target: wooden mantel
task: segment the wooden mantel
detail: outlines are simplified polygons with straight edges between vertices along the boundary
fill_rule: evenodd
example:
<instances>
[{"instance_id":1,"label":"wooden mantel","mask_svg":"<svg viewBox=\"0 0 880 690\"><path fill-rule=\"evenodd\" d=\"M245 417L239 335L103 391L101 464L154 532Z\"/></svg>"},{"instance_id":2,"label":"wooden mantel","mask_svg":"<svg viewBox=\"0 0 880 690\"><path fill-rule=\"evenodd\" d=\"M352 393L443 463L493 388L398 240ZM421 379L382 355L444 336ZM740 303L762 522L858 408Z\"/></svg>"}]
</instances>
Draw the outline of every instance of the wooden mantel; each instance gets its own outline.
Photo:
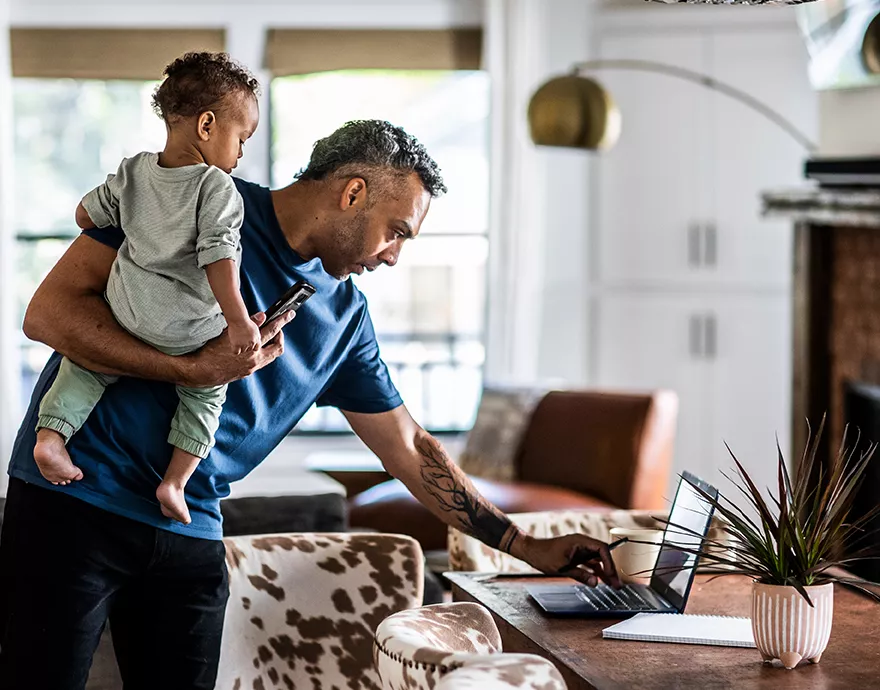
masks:
<instances>
[{"instance_id":1,"label":"wooden mantel","mask_svg":"<svg viewBox=\"0 0 880 690\"><path fill-rule=\"evenodd\" d=\"M880 188L840 188L803 187L803 188L769 191L762 194L764 217L788 218L795 222L821 226L854 227L867 227L880 228Z\"/></svg>"},{"instance_id":2,"label":"wooden mantel","mask_svg":"<svg viewBox=\"0 0 880 690\"><path fill-rule=\"evenodd\" d=\"M807 419L816 427L824 414L828 412L828 426L822 456L830 460L843 435L843 382L853 379L880 384L880 188L843 189L804 187L799 189L772 191L763 194L765 217L790 218L795 225L793 295L793 337L792 446L794 458L801 458L807 434Z\"/></svg>"}]
</instances>

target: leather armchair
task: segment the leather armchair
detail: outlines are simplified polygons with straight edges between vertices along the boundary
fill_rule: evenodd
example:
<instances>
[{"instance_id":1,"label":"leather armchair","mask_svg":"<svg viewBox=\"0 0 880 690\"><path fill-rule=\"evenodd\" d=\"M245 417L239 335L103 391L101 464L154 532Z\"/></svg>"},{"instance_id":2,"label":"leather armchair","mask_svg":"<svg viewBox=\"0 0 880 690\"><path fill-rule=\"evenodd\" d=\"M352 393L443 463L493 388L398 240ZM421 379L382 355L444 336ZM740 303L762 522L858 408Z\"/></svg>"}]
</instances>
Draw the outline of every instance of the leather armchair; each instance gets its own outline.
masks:
<instances>
[{"instance_id":1,"label":"leather armchair","mask_svg":"<svg viewBox=\"0 0 880 690\"><path fill-rule=\"evenodd\" d=\"M591 391L563 391L539 392L520 389L486 389L477 418L459 465L471 476L478 491L506 513L525 513L551 510L618 509L656 510L665 508L664 496L670 473L678 407L677 396L668 390L644 394ZM446 549L447 528L413 498L402 484L394 479L374 487L352 498L350 505L351 527L406 534L415 538L425 551ZM514 402L503 414L497 411L502 400Z\"/></svg>"}]
</instances>

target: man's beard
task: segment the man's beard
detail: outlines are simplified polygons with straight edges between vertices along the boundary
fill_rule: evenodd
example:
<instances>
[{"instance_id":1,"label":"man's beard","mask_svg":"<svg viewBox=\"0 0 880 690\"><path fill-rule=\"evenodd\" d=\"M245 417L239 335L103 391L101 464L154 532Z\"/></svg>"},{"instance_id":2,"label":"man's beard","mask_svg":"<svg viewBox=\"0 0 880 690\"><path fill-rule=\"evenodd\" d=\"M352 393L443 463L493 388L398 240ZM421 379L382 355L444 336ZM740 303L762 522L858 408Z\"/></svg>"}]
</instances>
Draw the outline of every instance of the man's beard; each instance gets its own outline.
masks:
<instances>
[{"instance_id":1,"label":"man's beard","mask_svg":"<svg viewBox=\"0 0 880 690\"><path fill-rule=\"evenodd\" d=\"M359 211L354 217L343 223L335 223L328 233L331 237L328 255L323 262L325 270L331 275L339 280L343 280L348 277L354 266L366 260L366 248L368 219L364 211Z\"/></svg>"}]
</instances>

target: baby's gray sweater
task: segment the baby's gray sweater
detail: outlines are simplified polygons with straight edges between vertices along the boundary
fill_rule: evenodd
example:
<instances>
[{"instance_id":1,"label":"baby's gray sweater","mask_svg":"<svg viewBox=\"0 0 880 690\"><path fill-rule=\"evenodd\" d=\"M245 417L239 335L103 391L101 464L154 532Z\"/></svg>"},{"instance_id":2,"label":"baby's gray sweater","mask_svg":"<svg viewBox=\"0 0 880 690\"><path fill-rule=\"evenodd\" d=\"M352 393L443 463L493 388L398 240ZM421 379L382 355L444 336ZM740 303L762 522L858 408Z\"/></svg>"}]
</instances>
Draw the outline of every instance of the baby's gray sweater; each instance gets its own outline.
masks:
<instances>
[{"instance_id":1,"label":"baby's gray sweater","mask_svg":"<svg viewBox=\"0 0 880 690\"><path fill-rule=\"evenodd\" d=\"M227 326L209 284L204 267L221 259L231 259L240 265L240 230L244 213L243 202L231 177L218 168L204 164L173 168L159 167L157 154L144 152L122 161L117 172L83 198L83 205L96 227L117 226L125 232L125 239L114 262L108 282L106 296L116 319L126 329L146 342L166 348L195 348L219 334Z\"/></svg>"}]
</instances>

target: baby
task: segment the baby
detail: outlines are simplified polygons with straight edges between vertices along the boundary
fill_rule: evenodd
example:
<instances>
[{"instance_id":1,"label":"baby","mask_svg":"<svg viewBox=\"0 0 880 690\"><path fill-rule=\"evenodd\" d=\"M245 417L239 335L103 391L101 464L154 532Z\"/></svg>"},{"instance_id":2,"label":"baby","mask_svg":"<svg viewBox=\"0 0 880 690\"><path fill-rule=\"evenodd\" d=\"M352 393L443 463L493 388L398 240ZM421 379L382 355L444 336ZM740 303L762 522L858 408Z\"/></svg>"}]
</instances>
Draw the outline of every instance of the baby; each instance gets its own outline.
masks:
<instances>
[{"instance_id":1,"label":"baby","mask_svg":"<svg viewBox=\"0 0 880 690\"><path fill-rule=\"evenodd\" d=\"M239 291L240 231L245 208L230 175L242 154L243 145L258 127L258 80L225 54L189 53L172 62L165 70L166 78L154 93L153 107L166 124L167 141L162 153L142 153L122 161L117 172L83 198L76 210L76 222L81 229L110 226L121 227L126 234L108 279L106 298L117 321L133 335L165 353L177 356L196 350L227 328L231 346L236 354L261 347L260 330L250 318ZM82 479L82 471L73 464L65 445L84 423L106 389L117 377L90 371L64 357L55 382L40 403L35 460L43 476L56 486ZM207 388L177 387L179 402L167 441L174 447L168 468L156 493L163 514L188 525L191 520L183 492L187 482L212 447L226 393L226 385Z\"/></svg>"}]
</instances>

